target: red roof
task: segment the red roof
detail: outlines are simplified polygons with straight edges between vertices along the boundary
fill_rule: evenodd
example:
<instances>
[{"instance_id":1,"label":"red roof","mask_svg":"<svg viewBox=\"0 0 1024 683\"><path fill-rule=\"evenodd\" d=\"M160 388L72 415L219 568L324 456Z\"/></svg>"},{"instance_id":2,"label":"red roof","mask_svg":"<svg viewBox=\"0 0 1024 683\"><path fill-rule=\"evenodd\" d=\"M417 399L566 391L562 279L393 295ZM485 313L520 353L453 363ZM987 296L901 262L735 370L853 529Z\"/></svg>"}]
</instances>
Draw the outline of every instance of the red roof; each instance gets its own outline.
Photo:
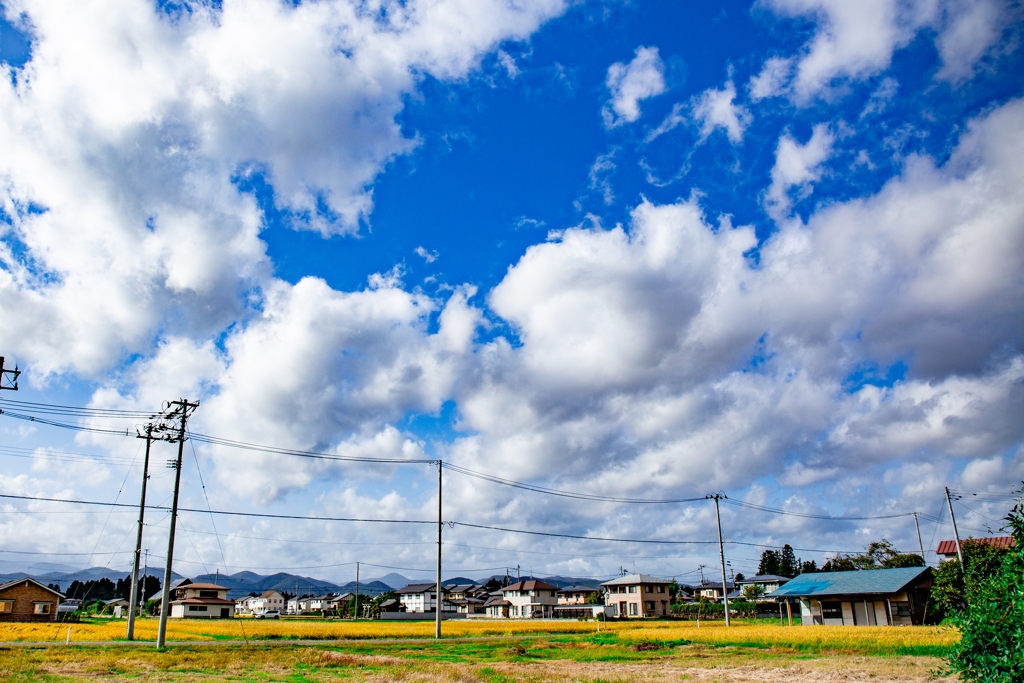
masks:
<instances>
[{"instance_id":1,"label":"red roof","mask_svg":"<svg viewBox=\"0 0 1024 683\"><path fill-rule=\"evenodd\" d=\"M195 604L218 605L234 605L234 601L216 598L189 598L185 599L172 601L171 604Z\"/></svg>"},{"instance_id":2,"label":"red roof","mask_svg":"<svg viewBox=\"0 0 1024 683\"><path fill-rule=\"evenodd\" d=\"M1009 536L997 537L975 538L966 539L974 542L999 548L1009 548L1014 546L1014 542L1013 538ZM939 543L935 553L940 555L951 556L956 556L957 553L955 540L944 540Z\"/></svg>"},{"instance_id":3,"label":"red roof","mask_svg":"<svg viewBox=\"0 0 1024 683\"><path fill-rule=\"evenodd\" d=\"M194 589L207 590L230 590L226 587L225 587L210 583L191 583L176 587L176 590Z\"/></svg>"}]
</instances>

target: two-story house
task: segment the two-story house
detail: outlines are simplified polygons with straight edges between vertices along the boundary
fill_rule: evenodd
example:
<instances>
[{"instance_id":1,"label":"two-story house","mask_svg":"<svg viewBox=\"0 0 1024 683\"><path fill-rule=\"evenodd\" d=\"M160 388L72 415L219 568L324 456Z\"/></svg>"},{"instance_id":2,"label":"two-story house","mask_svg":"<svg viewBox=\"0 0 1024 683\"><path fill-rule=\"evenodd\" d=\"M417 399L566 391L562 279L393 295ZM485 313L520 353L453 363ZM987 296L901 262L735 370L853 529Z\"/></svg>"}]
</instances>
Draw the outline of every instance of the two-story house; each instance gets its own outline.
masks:
<instances>
[{"instance_id":1,"label":"two-story house","mask_svg":"<svg viewBox=\"0 0 1024 683\"><path fill-rule=\"evenodd\" d=\"M254 614L263 614L269 611L275 611L284 612L286 608L286 602L284 596L276 590L267 590L260 595L249 600L249 609Z\"/></svg>"},{"instance_id":2,"label":"two-story house","mask_svg":"<svg viewBox=\"0 0 1024 683\"><path fill-rule=\"evenodd\" d=\"M757 586L763 589L760 597L753 597L753 601L770 601L773 599L765 597L770 593L789 581L788 577L773 575L756 575L740 580L736 580L736 587L740 594L745 600L747 591L745 590L747 586Z\"/></svg>"},{"instance_id":3,"label":"two-story house","mask_svg":"<svg viewBox=\"0 0 1024 683\"><path fill-rule=\"evenodd\" d=\"M610 616L625 617L643 617L666 616L670 614L669 581L642 574L631 574L600 584L606 589L605 604L610 607Z\"/></svg>"},{"instance_id":4,"label":"two-story house","mask_svg":"<svg viewBox=\"0 0 1024 683\"><path fill-rule=\"evenodd\" d=\"M234 617L235 602L227 599L228 588L209 583L190 583L174 589L171 593L170 610L169 618L203 618L207 619L222 618L230 618Z\"/></svg>"},{"instance_id":5,"label":"two-story house","mask_svg":"<svg viewBox=\"0 0 1024 683\"><path fill-rule=\"evenodd\" d=\"M600 589L586 586L574 585L560 589L557 593L558 603L554 611L555 617L566 618L584 618L593 617L602 612L604 608Z\"/></svg>"},{"instance_id":6,"label":"two-story house","mask_svg":"<svg viewBox=\"0 0 1024 683\"><path fill-rule=\"evenodd\" d=\"M706 581L694 587L694 600L699 600L703 598L710 601L718 601L722 599L723 595L723 585L721 581ZM732 598L735 588L732 583L726 583L726 588L729 592L729 597Z\"/></svg>"},{"instance_id":7,"label":"two-story house","mask_svg":"<svg viewBox=\"0 0 1024 683\"><path fill-rule=\"evenodd\" d=\"M554 614L554 609L558 602L558 587L539 580L528 580L518 582L502 589L503 599L509 603L509 617L514 618L551 618Z\"/></svg>"},{"instance_id":8,"label":"two-story house","mask_svg":"<svg viewBox=\"0 0 1024 683\"><path fill-rule=\"evenodd\" d=\"M407 613L418 613L435 612L437 603L437 583L419 583L417 584L410 584L398 590L396 594ZM451 604L447 599L449 591L447 587L442 586L442 612L457 612L456 606Z\"/></svg>"}]
</instances>

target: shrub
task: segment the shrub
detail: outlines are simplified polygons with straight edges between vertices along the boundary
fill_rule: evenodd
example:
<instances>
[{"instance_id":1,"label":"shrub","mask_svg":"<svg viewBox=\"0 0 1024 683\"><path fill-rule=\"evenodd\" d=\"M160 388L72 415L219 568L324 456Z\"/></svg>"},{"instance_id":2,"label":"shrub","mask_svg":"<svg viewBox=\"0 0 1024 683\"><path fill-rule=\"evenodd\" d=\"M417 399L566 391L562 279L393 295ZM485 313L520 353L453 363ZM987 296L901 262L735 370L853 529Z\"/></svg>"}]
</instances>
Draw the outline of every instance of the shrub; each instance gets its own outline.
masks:
<instances>
[{"instance_id":1,"label":"shrub","mask_svg":"<svg viewBox=\"0 0 1024 683\"><path fill-rule=\"evenodd\" d=\"M966 605L953 619L961 634L961 641L952 648L949 658L950 667L965 681L981 683L1010 683L1024 680L1024 505L1021 498L1006 517L1007 524L1002 528L1010 530L1015 545L1002 555L998 570L990 580L967 584Z\"/></svg>"}]
</instances>

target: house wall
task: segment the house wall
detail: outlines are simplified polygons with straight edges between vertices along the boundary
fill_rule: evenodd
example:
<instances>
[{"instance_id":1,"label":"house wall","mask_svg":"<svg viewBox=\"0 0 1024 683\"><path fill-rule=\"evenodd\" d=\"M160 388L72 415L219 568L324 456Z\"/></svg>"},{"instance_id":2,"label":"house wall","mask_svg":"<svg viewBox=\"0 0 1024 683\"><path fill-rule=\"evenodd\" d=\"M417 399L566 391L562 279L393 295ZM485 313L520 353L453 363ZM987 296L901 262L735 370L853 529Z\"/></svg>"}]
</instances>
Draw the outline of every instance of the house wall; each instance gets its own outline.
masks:
<instances>
[{"instance_id":1,"label":"house wall","mask_svg":"<svg viewBox=\"0 0 1024 683\"><path fill-rule=\"evenodd\" d=\"M46 622L55 621L57 612L58 600L57 596L52 593L37 586L29 580L0 591L0 601L9 601L13 602L9 611L0 613L0 621ZM40 614L36 613L36 604L48 605L46 614Z\"/></svg>"},{"instance_id":2,"label":"house wall","mask_svg":"<svg viewBox=\"0 0 1024 683\"><path fill-rule=\"evenodd\" d=\"M615 606L615 616L622 617L646 617L667 615L670 611L669 596L667 584L663 585L664 592L658 593L658 584L635 584L623 586L608 586L609 590L605 598L605 604ZM624 588L625 592L611 592L612 588L616 591ZM652 592L647 592L649 588Z\"/></svg>"}]
</instances>

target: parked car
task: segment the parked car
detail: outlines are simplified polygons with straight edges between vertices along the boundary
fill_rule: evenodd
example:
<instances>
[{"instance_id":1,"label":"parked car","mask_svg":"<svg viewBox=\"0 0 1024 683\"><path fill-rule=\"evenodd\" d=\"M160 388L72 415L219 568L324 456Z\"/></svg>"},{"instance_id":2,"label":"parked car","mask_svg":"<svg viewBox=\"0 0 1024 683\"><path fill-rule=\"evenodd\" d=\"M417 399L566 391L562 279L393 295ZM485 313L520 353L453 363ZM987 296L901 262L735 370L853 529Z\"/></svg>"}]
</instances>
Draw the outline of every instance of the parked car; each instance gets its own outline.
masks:
<instances>
[{"instance_id":1,"label":"parked car","mask_svg":"<svg viewBox=\"0 0 1024 683\"><path fill-rule=\"evenodd\" d=\"M265 612L259 613L255 615L255 619L279 619L281 615L279 610L270 610Z\"/></svg>"}]
</instances>

